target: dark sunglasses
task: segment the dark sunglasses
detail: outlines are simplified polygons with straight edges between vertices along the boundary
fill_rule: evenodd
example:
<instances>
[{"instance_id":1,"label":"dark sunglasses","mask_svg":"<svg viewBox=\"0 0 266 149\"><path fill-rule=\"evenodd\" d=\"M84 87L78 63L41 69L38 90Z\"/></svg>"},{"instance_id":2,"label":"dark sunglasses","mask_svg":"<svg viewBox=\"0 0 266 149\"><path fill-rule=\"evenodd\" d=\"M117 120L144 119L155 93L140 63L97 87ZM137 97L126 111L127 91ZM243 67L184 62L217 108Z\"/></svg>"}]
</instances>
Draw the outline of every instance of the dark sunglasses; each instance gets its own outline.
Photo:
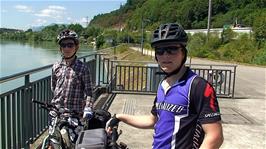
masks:
<instances>
[{"instance_id":1,"label":"dark sunglasses","mask_svg":"<svg viewBox=\"0 0 266 149\"><path fill-rule=\"evenodd\" d=\"M173 55L177 54L180 49L183 49L180 47L164 47L162 48L155 48L155 54L158 55L163 55L165 51L166 52L168 53L166 54Z\"/></svg>"},{"instance_id":2,"label":"dark sunglasses","mask_svg":"<svg viewBox=\"0 0 266 149\"><path fill-rule=\"evenodd\" d=\"M62 48L67 48L65 47L72 48L76 45L73 43L61 43L60 46Z\"/></svg>"}]
</instances>

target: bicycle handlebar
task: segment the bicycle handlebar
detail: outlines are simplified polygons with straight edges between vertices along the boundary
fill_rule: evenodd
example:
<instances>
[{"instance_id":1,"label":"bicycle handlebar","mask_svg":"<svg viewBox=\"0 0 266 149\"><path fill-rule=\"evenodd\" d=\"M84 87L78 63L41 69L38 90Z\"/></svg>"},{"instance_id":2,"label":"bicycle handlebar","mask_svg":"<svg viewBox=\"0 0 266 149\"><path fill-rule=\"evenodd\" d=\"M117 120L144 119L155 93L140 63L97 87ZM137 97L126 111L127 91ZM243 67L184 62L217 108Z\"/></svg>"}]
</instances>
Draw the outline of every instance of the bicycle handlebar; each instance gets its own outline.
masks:
<instances>
[{"instance_id":1,"label":"bicycle handlebar","mask_svg":"<svg viewBox=\"0 0 266 149\"><path fill-rule=\"evenodd\" d=\"M48 103L36 100L32 99L32 102L35 103L39 104L45 107L49 107L56 108L57 110L56 106L53 105Z\"/></svg>"},{"instance_id":2,"label":"bicycle handlebar","mask_svg":"<svg viewBox=\"0 0 266 149\"><path fill-rule=\"evenodd\" d=\"M35 103L40 104L41 106L41 108L47 109L49 111L53 110L59 113L60 114L67 113L77 115L83 114L84 113L80 113L72 110L67 109L63 109L63 111L60 110L60 108L58 108L54 105L49 103L44 102L32 99L32 102Z\"/></svg>"},{"instance_id":3,"label":"bicycle handlebar","mask_svg":"<svg viewBox=\"0 0 266 149\"><path fill-rule=\"evenodd\" d=\"M108 137L110 137L110 141L109 148L112 149L127 149L127 145L125 143L121 142L118 144L117 141L119 137L122 133L122 131L121 129L118 133L118 126L116 126L112 128L112 132L110 136Z\"/></svg>"}]
</instances>

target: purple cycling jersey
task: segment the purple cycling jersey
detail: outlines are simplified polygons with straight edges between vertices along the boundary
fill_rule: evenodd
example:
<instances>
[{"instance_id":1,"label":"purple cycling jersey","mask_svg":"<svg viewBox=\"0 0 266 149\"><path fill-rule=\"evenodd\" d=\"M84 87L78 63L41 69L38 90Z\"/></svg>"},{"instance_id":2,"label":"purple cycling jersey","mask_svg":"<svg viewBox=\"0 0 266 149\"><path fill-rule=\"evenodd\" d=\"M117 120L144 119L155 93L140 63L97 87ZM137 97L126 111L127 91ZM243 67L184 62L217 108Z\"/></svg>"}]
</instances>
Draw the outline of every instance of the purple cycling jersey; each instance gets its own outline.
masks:
<instances>
[{"instance_id":1,"label":"purple cycling jersey","mask_svg":"<svg viewBox=\"0 0 266 149\"><path fill-rule=\"evenodd\" d=\"M203 140L204 136L204 132L200 124L216 122L221 120L218 103L216 97L214 90L208 82L198 76L188 68L186 72L182 78L173 85L171 87L165 94L164 90L161 84L159 85L157 93L151 113L156 116L158 120L155 125L154 129L155 131L154 136L153 149L168 149L173 148L184 149L199 148ZM198 83L192 83L194 79Z\"/></svg>"}]
</instances>

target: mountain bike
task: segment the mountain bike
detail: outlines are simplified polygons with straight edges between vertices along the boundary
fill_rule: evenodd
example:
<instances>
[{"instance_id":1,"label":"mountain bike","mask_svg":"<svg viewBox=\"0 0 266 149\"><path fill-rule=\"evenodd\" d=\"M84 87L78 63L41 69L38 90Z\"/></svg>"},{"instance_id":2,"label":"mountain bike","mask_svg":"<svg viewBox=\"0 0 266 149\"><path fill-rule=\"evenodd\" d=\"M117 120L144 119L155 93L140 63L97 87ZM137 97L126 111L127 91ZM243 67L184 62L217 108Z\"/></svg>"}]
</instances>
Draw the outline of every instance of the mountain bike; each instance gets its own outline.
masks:
<instances>
[{"instance_id":1,"label":"mountain bike","mask_svg":"<svg viewBox=\"0 0 266 149\"><path fill-rule=\"evenodd\" d=\"M32 102L36 103L41 105L41 108L48 110L50 121L49 119L48 135L43 139L41 149L71 149L73 148L78 137L79 132L83 130L83 124L82 124L78 115L80 115L79 113L62 108L58 108L54 105L42 102L36 100L32 100Z\"/></svg>"},{"instance_id":2,"label":"mountain bike","mask_svg":"<svg viewBox=\"0 0 266 149\"><path fill-rule=\"evenodd\" d=\"M107 111L99 109L94 110L94 114L92 119L88 121L85 120L81 121L79 117L80 113L62 108L58 108L51 104L42 102L35 100L31 101L35 103L41 105L41 108L48 110L50 119L49 125L48 134L42 141L41 149L71 149L75 148L80 149L78 148L87 149L127 149L127 144L120 142L118 145L117 141L122 132L121 129L118 133L118 128L113 128L113 132L109 135L105 132L105 123L111 118L111 114Z\"/></svg>"}]
</instances>

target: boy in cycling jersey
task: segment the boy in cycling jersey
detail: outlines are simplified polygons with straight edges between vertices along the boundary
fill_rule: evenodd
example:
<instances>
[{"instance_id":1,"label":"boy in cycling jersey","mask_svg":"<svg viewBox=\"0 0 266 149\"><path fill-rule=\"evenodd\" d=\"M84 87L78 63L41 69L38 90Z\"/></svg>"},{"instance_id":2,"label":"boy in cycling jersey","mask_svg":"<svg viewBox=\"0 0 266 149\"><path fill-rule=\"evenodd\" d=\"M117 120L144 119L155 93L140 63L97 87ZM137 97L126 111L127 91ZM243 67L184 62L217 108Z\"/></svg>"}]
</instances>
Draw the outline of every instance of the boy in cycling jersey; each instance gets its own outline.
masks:
<instances>
[{"instance_id":1,"label":"boy in cycling jersey","mask_svg":"<svg viewBox=\"0 0 266 149\"><path fill-rule=\"evenodd\" d=\"M132 126L145 129L150 128L154 129L153 144L153 149L168 149L172 148L185 149L197 148L210 149L216 149L220 147L223 141L223 137L220 112L215 92L212 86L205 80L193 72L190 68L185 66L185 64L187 57L187 51L186 47L188 39L187 35L184 30L179 24L171 23L167 24L163 24L154 31L152 39L151 45L155 50L155 58L161 69L165 74L165 78L160 82L151 112L151 114L146 116L137 116L122 114L116 114L108 121L106 129L109 134L116 125L121 121Z\"/></svg>"},{"instance_id":2,"label":"boy in cycling jersey","mask_svg":"<svg viewBox=\"0 0 266 149\"><path fill-rule=\"evenodd\" d=\"M61 53L62 59L54 64L52 68L51 84L51 88L54 96L51 102L57 106L65 108L83 114L83 118L92 118L92 109L94 101L92 96L91 75L88 67L82 62L77 58L76 53L79 48L79 42L78 35L73 30L66 29L59 33L58 38L57 36L57 41L60 47L60 51Z\"/></svg>"}]
</instances>

